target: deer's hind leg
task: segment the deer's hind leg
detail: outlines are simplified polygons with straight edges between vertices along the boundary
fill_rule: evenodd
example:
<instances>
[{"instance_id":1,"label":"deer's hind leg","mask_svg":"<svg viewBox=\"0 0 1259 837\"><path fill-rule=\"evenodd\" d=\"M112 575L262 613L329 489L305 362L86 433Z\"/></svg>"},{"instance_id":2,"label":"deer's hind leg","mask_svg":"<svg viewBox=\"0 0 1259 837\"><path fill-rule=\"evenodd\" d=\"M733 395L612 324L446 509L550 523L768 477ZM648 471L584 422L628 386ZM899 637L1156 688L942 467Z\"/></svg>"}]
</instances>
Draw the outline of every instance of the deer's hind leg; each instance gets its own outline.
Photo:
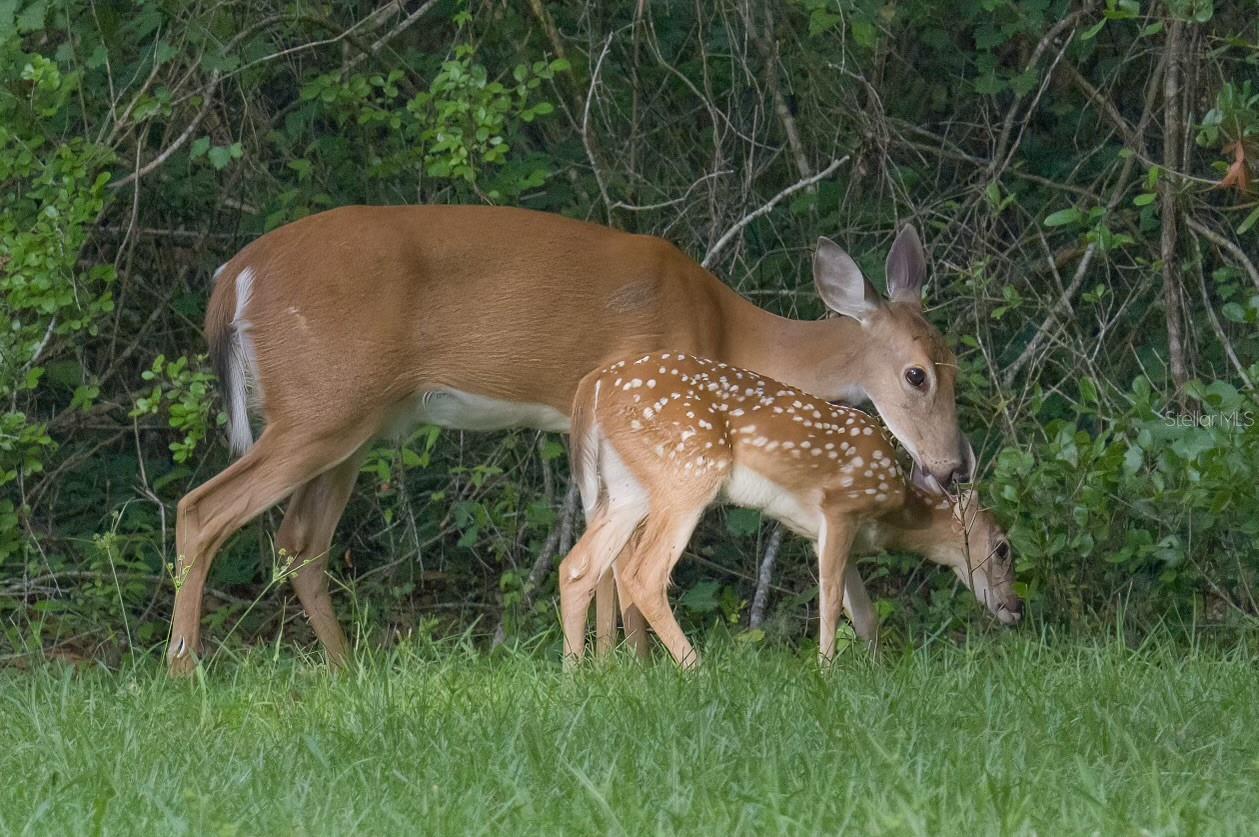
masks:
<instances>
[{"instance_id":1,"label":"deer's hind leg","mask_svg":"<svg viewBox=\"0 0 1259 837\"><path fill-rule=\"evenodd\" d=\"M636 603L631 600L620 578L619 562L614 567L614 573L626 643L634 652L636 657L640 660L648 659L650 655L650 643L647 631L647 623L641 610ZM631 544L631 550L635 544Z\"/></svg>"},{"instance_id":2,"label":"deer's hind leg","mask_svg":"<svg viewBox=\"0 0 1259 837\"><path fill-rule=\"evenodd\" d=\"M295 567L291 581L312 628L325 650L330 666L339 667L347 661L348 647L345 635L335 616L329 591L327 569L332 538L353 489L366 446L343 462L300 486L292 495L277 536L277 545L286 552Z\"/></svg>"},{"instance_id":3,"label":"deer's hind leg","mask_svg":"<svg viewBox=\"0 0 1259 837\"><path fill-rule=\"evenodd\" d=\"M292 494L297 488L348 458L371 437L368 429L322 433L274 424L268 426L254 446L225 470L183 497L178 506L176 529L177 557L175 572L177 585L167 657L171 675L189 674L195 668L200 648L200 628L203 591L214 557L229 537L260 514Z\"/></svg>"}]
</instances>

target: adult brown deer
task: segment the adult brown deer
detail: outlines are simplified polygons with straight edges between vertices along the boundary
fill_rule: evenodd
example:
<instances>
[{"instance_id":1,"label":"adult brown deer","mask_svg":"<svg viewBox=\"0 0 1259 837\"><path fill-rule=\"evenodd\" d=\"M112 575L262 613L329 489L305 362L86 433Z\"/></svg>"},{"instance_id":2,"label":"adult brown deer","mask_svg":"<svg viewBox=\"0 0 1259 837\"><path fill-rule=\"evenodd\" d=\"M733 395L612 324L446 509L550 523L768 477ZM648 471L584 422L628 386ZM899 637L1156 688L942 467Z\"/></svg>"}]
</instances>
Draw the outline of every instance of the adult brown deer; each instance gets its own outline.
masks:
<instances>
[{"instance_id":1,"label":"adult brown deer","mask_svg":"<svg viewBox=\"0 0 1259 837\"><path fill-rule=\"evenodd\" d=\"M919 306L926 265L917 234L907 226L896 239L887 260L890 299L882 300L842 248L822 238L814 257L814 280L822 301L841 318L794 322L755 308L669 243L553 215L511 208L432 205L428 207L348 207L305 218L260 237L218 270L204 325L211 355L226 396L232 444L240 459L180 500L177 524L178 580L167 659L174 674L196 667L203 588L215 554L229 536L270 506L291 497L276 540L295 563L294 588L332 663L343 661L347 643L333 613L325 571L331 538L352 488L363 453L374 438L423 422L473 431L525 426L566 432L574 391L583 376L612 356L671 347L758 369L826 399L871 400L919 463L946 484L973 464L955 417L953 357ZM254 443L249 413L261 413L265 427Z\"/></svg>"},{"instance_id":2,"label":"adult brown deer","mask_svg":"<svg viewBox=\"0 0 1259 837\"><path fill-rule=\"evenodd\" d=\"M837 624L846 581L860 632L873 639L874 614L848 558L862 531L866 537L854 548L867 551L886 546L909 548L951 567L1002 622L1013 625L1021 618L1022 604L1014 592L1008 543L994 519L969 497L962 505L935 486L934 494L907 483L890 440L875 420L853 407L833 405L760 374L684 353L663 352L617 361L584 377L575 397L572 429L574 466L590 523L586 532L559 567L566 659L579 660L584 652L586 615L597 585L617 560L622 601L635 604L680 665L690 668L699 661L668 606L667 587L673 569L705 509L721 496L736 504L760 509L816 542L819 559L820 658L826 663L833 657Z\"/></svg>"}]
</instances>

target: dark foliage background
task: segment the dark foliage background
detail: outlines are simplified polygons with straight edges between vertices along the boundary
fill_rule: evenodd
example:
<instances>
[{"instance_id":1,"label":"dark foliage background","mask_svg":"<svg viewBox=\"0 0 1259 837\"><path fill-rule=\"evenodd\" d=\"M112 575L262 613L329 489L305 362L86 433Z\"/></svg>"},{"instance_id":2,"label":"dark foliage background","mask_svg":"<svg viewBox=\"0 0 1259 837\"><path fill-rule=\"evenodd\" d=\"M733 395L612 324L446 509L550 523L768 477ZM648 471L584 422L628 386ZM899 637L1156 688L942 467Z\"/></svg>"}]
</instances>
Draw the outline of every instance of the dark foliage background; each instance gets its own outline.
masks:
<instances>
[{"instance_id":1,"label":"dark foliage background","mask_svg":"<svg viewBox=\"0 0 1259 837\"><path fill-rule=\"evenodd\" d=\"M0 214L0 646L0 660L41 651L106 656L160 644L171 599L172 521L177 498L228 462L199 326L212 270L260 233L307 214L347 203L487 202L528 206L668 237L762 307L801 318L822 315L807 272L812 243L820 233L842 240L877 284L896 223L916 222L931 252L930 313L960 354L962 419L982 456L984 496L1009 528L1035 620L1085 630L1122 614L1126 625L1236 626L1256 616L1259 333L1259 202L1250 182L1259 153L1259 40L1253 3L1203 0L824 0L602 3L433 0L426 2L104 2L5 0L0 3ZM572 541L575 525L562 438L528 431L484 436L426 429L372 453L337 538L338 605L372 643L410 632L529 636L553 624L551 563ZM809 548L788 537L777 555L766 622L746 631L758 564L779 539L754 513L713 512L679 573L679 606L692 623L721 624L749 639L805 637L813 584ZM209 604L213 639L235 642L308 635L275 570L274 513L235 539L216 564ZM865 566L893 634L990 629L949 577L893 555Z\"/></svg>"}]
</instances>

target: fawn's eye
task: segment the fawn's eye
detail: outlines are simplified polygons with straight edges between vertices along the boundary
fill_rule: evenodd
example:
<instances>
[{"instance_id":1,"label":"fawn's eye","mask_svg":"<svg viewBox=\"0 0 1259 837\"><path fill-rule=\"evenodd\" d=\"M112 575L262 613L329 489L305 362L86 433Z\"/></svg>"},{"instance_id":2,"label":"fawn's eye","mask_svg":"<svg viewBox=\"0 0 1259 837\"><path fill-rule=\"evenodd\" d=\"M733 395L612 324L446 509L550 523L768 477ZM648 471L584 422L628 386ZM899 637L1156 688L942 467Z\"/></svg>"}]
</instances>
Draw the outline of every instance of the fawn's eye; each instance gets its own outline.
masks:
<instances>
[{"instance_id":1,"label":"fawn's eye","mask_svg":"<svg viewBox=\"0 0 1259 837\"><path fill-rule=\"evenodd\" d=\"M924 369L917 366L911 366L905 370L905 380L912 386L916 388L923 388L927 377Z\"/></svg>"},{"instance_id":2,"label":"fawn's eye","mask_svg":"<svg viewBox=\"0 0 1259 837\"><path fill-rule=\"evenodd\" d=\"M1009 554L1010 554L1008 542L1002 541L996 546L995 555L999 561L1005 561L1009 559Z\"/></svg>"}]
</instances>

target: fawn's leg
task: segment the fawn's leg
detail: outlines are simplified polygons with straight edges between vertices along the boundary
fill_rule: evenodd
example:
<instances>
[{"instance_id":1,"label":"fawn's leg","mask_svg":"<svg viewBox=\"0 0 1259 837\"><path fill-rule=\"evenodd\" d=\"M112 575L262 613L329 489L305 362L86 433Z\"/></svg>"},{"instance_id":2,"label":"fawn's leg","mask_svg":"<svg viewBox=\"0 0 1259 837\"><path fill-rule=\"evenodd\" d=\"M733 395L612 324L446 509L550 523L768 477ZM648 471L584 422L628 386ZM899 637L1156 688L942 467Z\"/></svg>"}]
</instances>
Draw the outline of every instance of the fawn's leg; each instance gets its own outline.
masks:
<instances>
[{"instance_id":1,"label":"fawn's leg","mask_svg":"<svg viewBox=\"0 0 1259 837\"><path fill-rule=\"evenodd\" d=\"M877 655L878 645L879 619L855 563L850 560L844 574L843 608L852 621L857 636L863 640L872 655Z\"/></svg>"},{"instance_id":2,"label":"fawn's leg","mask_svg":"<svg viewBox=\"0 0 1259 837\"><path fill-rule=\"evenodd\" d=\"M652 512L648 517L638 547L628 559L619 576L630 599L636 604L647 622L681 667L691 670L698 665L698 656L676 621L668 602L667 590L673 568L683 552L707 504L707 500L694 508L665 507Z\"/></svg>"},{"instance_id":3,"label":"fawn's leg","mask_svg":"<svg viewBox=\"0 0 1259 837\"><path fill-rule=\"evenodd\" d=\"M629 599L619 575L620 571L614 565L614 571L621 610L626 642L634 651L636 657L640 660L647 660L650 656L650 643L647 631L647 623L638 605Z\"/></svg>"},{"instance_id":4,"label":"fawn's leg","mask_svg":"<svg viewBox=\"0 0 1259 837\"><path fill-rule=\"evenodd\" d=\"M629 540L642 517L641 509L627 505L604 504L597 510L586 530L565 559L561 562L559 580L562 622L565 640L565 661L570 667L584 656L587 614L597 587L625 544Z\"/></svg>"},{"instance_id":5,"label":"fawn's leg","mask_svg":"<svg viewBox=\"0 0 1259 837\"><path fill-rule=\"evenodd\" d=\"M613 570L610 566L600 578L597 586L595 598L595 632L596 636L595 651L596 656L603 657L611 653L616 644L617 614L617 592L613 575Z\"/></svg>"},{"instance_id":6,"label":"fawn's leg","mask_svg":"<svg viewBox=\"0 0 1259 837\"><path fill-rule=\"evenodd\" d=\"M628 597L620 580L618 568L636 548L638 538L637 533L621 551L609 574L602 578L596 600L596 653L602 655L610 652L615 646L616 615L615 607L619 603L627 643L632 647L640 660L650 656L650 646L646 631L646 624L638 607Z\"/></svg>"},{"instance_id":7,"label":"fawn's leg","mask_svg":"<svg viewBox=\"0 0 1259 837\"><path fill-rule=\"evenodd\" d=\"M842 607L845 574L851 546L857 530L858 521L846 515L828 515L824 520L817 547L819 556L819 603L820 619L819 660L823 666L829 665L834 656L836 642L835 635Z\"/></svg>"}]
</instances>

